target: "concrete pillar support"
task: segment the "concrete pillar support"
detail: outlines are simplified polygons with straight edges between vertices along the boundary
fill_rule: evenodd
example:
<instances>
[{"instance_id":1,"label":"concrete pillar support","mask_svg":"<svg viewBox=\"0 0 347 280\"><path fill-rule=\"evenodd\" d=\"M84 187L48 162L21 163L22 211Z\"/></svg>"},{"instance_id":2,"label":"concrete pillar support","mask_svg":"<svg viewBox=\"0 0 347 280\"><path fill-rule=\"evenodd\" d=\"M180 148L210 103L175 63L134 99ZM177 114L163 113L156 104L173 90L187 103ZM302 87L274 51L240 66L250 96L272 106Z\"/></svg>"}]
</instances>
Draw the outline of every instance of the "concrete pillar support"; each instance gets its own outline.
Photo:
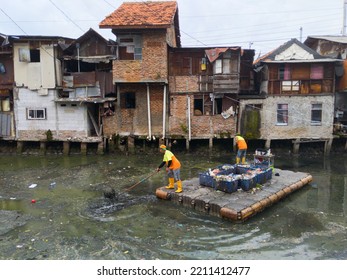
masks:
<instances>
[{"instance_id":1,"label":"concrete pillar support","mask_svg":"<svg viewBox=\"0 0 347 280\"><path fill-rule=\"evenodd\" d=\"M271 145L271 139L267 139L265 143L265 149L270 149Z\"/></svg>"},{"instance_id":2,"label":"concrete pillar support","mask_svg":"<svg viewBox=\"0 0 347 280\"><path fill-rule=\"evenodd\" d=\"M97 154L99 155L103 155L104 153L104 146L105 148L104 142L99 142L97 148Z\"/></svg>"},{"instance_id":3,"label":"concrete pillar support","mask_svg":"<svg viewBox=\"0 0 347 280\"><path fill-rule=\"evenodd\" d=\"M63 154L65 155L69 155L70 153L70 142L63 142Z\"/></svg>"},{"instance_id":4,"label":"concrete pillar support","mask_svg":"<svg viewBox=\"0 0 347 280\"><path fill-rule=\"evenodd\" d=\"M17 141L17 149L16 150L17 154L21 154L23 152L24 148L24 142L22 141Z\"/></svg>"},{"instance_id":5,"label":"concrete pillar support","mask_svg":"<svg viewBox=\"0 0 347 280\"><path fill-rule=\"evenodd\" d=\"M189 151L190 147L190 143L189 139L186 139L186 150Z\"/></svg>"},{"instance_id":6,"label":"concrete pillar support","mask_svg":"<svg viewBox=\"0 0 347 280\"><path fill-rule=\"evenodd\" d=\"M300 139L296 139L293 143L293 154L297 154L299 153L300 145Z\"/></svg>"},{"instance_id":7,"label":"concrete pillar support","mask_svg":"<svg viewBox=\"0 0 347 280\"><path fill-rule=\"evenodd\" d=\"M128 143L128 152L132 154L136 153L135 152L135 144L134 137L130 136L129 136L127 141Z\"/></svg>"},{"instance_id":8,"label":"concrete pillar support","mask_svg":"<svg viewBox=\"0 0 347 280\"><path fill-rule=\"evenodd\" d=\"M40 155L45 155L46 153L46 142L42 141L40 143Z\"/></svg>"},{"instance_id":9,"label":"concrete pillar support","mask_svg":"<svg viewBox=\"0 0 347 280\"><path fill-rule=\"evenodd\" d=\"M324 149L324 153L325 155L329 155L331 150L333 139L334 138L332 138L328 139L325 143Z\"/></svg>"},{"instance_id":10,"label":"concrete pillar support","mask_svg":"<svg viewBox=\"0 0 347 280\"><path fill-rule=\"evenodd\" d=\"M211 151L213 148L213 138L211 138L213 137L209 138L209 150Z\"/></svg>"},{"instance_id":11,"label":"concrete pillar support","mask_svg":"<svg viewBox=\"0 0 347 280\"><path fill-rule=\"evenodd\" d=\"M86 155L87 155L87 147L88 143L84 142L81 142L80 148L81 152L81 154Z\"/></svg>"}]
</instances>

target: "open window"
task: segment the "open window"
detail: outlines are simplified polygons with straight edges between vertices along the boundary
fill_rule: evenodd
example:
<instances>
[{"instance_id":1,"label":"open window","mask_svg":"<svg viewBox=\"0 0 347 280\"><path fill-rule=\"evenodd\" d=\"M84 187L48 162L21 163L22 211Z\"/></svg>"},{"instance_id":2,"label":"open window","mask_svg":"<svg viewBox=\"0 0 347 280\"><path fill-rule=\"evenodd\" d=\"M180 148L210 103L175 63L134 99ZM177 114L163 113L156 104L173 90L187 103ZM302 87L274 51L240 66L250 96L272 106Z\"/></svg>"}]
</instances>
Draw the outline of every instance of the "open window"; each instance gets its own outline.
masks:
<instances>
[{"instance_id":1,"label":"open window","mask_svg":"<svg viewBox=\"0 0 347 280\"><path fill-rule=\"evenodd\" d=\"M22 62L40 62L40 49L32 49L20 48L18 49L19 53L19 61Z\"/></svg>"},{"instance_id":2,"label":"open window","mask_svg":"<svg viewBox=\"0 0 347 280\"><path fill-rule=\"evenodd\" d=\"M135 109L136 107L136 96L135 92L128 92L121 94L121 108L126 109Z\"/></svg>"},{"instance_id":3,"label":"open window","mask_svg":"<svg viewBox=\"0 0 347 280\"><path fill-rule=\"evenodd\" d=\"M208 115L214 115L221 114L223 109L223 95L214 95L210 93L196 95L194 95L194 114L195 116Z\"/></svg>"}]
</instances>

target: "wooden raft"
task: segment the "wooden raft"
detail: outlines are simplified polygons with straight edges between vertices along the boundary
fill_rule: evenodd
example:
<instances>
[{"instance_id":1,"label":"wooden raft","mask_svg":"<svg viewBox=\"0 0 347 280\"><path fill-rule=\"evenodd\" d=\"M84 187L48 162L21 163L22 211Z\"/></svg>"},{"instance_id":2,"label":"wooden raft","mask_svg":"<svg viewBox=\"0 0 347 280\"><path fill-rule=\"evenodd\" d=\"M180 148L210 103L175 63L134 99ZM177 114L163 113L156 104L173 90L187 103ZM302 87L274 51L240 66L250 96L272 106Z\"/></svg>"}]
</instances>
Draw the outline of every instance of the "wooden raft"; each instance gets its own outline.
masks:
<instances>
[{"instance_id":1,"label":"wooden raft","mask_svg":"<svg viewBox=\"0 0 347 280\"><path fill-rule=\"evenodd\" d=\"M261 189L251 190L247 192L243 190L231 193L226 193L221 191L217 191L212 188L199 185L199 178L194 178L190 180L183 181L183 193L175 193L173 190L163 187L156 189L156 196L161 199L170 200L186 207L189 207L219 217L234 221L243 221L260 212L295 191L310 183L313 179L311 175L307 173L289 171L287 170L275 169L272 176L272 179L263 184Z\"/></svg>"}]
</instances>

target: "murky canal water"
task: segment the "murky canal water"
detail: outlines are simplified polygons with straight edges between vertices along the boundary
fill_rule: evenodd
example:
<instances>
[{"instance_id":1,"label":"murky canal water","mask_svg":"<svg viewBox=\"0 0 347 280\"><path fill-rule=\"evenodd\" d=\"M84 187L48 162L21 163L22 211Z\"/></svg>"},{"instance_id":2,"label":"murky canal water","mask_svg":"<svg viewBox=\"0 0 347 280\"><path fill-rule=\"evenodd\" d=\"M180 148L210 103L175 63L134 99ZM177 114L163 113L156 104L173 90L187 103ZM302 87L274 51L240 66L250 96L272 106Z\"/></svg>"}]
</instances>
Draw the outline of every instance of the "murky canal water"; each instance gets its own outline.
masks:
<instances>
[{"instance_id":1,"label":"murky canal water","mask_svg":"<svg viewBox=\"0 0 347 280\"><path fill-rule=\"evenodd\" d=\"M275 164L277 168L308 172L313 176L314 182L245 222L237 224L168 202L156 198L155 189L167 183L164 171L156 174L129 191L125 189L151 174L161 161L163 155L159 154L148 156L121 156L117 155L89 156L72 155L68 157L48 155L44 157L36 156L0 156L0 259L24 260L29 259L60 259L64 260L85 259L93 260L116 259L120 260L129 259L278 259L347 259L347 158L339 156L305 156L296 158L287 155L277 156ZM212 157L177 153L183 165L182 179L194 178L200 172L223 163L231 162L234 157L230 155ZM116 200L112 202L104 197L104 191L113 188L116 193Z\"/></svg>"}]
</instances>

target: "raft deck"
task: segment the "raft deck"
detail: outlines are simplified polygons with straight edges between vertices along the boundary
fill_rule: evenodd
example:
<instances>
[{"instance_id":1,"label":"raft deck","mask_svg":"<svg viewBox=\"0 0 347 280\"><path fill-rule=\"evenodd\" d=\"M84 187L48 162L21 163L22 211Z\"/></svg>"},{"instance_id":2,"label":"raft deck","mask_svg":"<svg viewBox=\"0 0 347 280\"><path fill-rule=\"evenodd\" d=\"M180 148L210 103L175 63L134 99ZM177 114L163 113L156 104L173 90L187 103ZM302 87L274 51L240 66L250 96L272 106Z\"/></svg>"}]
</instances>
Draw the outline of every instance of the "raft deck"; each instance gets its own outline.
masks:
<instances>
[{"instance_id":1,"label":"raft deck","mask_svg":"<svg viewBox=\"0 0 347 280\"><path fill-rule=\"evenodd\" d=\"M161 199L169 200L184 206L189 207L208 214L234 221L243 221L262 211L295 191L302 188L313 180L312 176L307 173L288 171L289 170L274 169L272 179L269 180L259 188L253 189L247 192L242 189L232 193L228 193L216 190L210 187L201 186L199 183L199 178L195 178L188 180L182 182L183 188L183 193L175 193L174 190L161 187L156 190L156 196Z\"/></svg>"}]
</instances>

